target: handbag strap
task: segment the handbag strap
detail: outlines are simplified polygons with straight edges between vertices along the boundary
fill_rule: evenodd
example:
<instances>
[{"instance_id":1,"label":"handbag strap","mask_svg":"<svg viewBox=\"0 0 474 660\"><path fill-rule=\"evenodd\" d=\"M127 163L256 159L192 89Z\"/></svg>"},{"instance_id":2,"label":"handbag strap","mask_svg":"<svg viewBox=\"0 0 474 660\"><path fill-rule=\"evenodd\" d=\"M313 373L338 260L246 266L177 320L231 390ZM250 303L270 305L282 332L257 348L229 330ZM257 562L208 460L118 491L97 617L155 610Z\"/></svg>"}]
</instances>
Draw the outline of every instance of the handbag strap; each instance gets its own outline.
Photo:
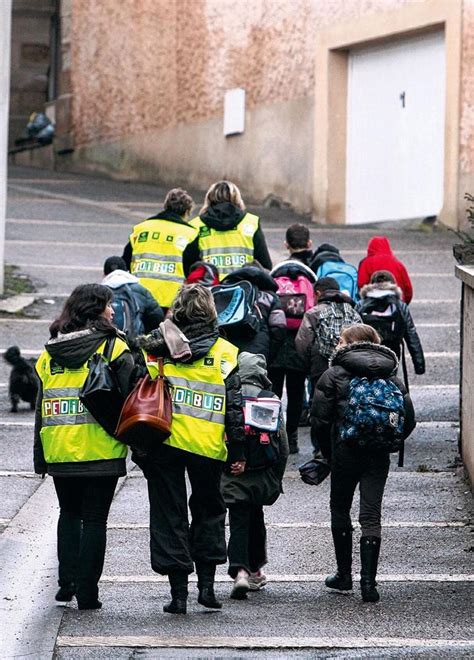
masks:
<instances>
[{"instance_id":1,"label":"handbag strap","mask_svg":"<svg viewBox=\"0 0 474 660\"><path fill-rule=\"evenodd\" d=\"M158 358L157 361L159 373L157 377L164 378L164 359L162 358Z\"/></svg>"},{"instance_id":2,"label":"handbag strap","mask_svg":"<svg viewBox=\"0 0 474 660\"><path fill-rule=\"evenodd\" d=\"M113 337L109 337L106 339L106 343L104 349L103 354L109 364L111 363L112 353L113 355L113 350L115 345L115 341L116 337L114 335Z\"/></svg>"}]
</instances>

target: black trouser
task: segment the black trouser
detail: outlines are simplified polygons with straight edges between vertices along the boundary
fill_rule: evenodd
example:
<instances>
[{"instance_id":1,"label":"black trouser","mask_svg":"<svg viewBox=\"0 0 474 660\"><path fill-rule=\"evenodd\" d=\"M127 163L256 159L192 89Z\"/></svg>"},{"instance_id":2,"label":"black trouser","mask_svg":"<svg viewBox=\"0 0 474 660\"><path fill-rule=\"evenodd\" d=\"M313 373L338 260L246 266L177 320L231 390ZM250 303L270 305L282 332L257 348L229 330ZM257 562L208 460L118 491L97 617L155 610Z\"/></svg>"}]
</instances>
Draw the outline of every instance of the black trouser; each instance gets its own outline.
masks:
<instances>
[{"instance_id":1,"label":"black trouser","mask_svg":"<svg viewBox=\"0 0 474 660\"><path fill-rule=\"evenodd\" d=\"M57 546L59 565L59 586L66 586L75 582L78 602L87 602L98 598L98 584L103 568L106 545L106 527L108 515L117 483L119 477L53 477L54 483L60 506L57 535Z\"/></svg>"},{"instance_id":2,"label":"black trouser","mask_svg":"<svg viewBox=\"0 0 474 660\"><path fill-rule=\"evenodd\" d=\"M356 448L350 448L340 445L335 448L331 468L331 487L330 494L331 526L335 529L347 529L352 528L350 513L354 494L357 484L359 484L360 494L360 507L359 520L362 531L362 536L370 536L381 537L381 512L383 495L390 464L390 458L388 454L371 454L361 451Z\"/></svg>"},{"instance_id":3,"label":"black trouser","mask_svg":"<svg viewBox=\"0 0 474 660\"><path fill-rule=\"evenodd\" d=\"M282 397L284 381L286 376L287 405L286 418L286 430L291 443L291 434L297 433L298 426L302 411L305 392L305 384L306 376L304 372L289 369L273 368L268 369L268 376L272 383L272 391L280 398Z\"/></svg>"},{"instance_id":4,"label":"black trouser","mask_svg":"<svg viewBox=\"0 0 474 660\"><path fill-rule=\"evenodd\" d=\"M229 567L228 572L231 577L235 578L241 567L250 573L256 572L267 563L266 546L266 529L265 525L263 507L249 504L243 503L229 506L230 537L228 547Z\"/></svg>"},{"instance_id":5,"label":"black trouser","mask_svg":"<svg viewBox=\"0 0 474 660\"><path fill-rule=\"evenodd\" d=\"M193 561L216 565L226 563L225 522L226 510L220 487L223 462L191 453L166 445L161 445L154 453L152 460L145 470L147 479L150 504L150 538L151 564L154 571L164 576L175 571L194 572ZM190 526L188 520L187 495L185 476L186 469L191 486L189 505L192 521Z\"/></svg>"}]
</instances>

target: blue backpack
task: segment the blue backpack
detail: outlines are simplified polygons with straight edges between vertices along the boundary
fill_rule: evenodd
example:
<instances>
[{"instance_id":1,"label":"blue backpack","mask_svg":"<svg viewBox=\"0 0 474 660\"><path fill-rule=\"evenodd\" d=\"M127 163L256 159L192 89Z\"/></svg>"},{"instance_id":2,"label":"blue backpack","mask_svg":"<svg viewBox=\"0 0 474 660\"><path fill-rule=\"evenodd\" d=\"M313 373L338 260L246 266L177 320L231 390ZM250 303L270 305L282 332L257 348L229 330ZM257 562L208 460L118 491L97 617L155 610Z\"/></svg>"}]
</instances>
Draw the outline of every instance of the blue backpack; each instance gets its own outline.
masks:
<instances>
[{"instance_id":1,"label":"blue backpack","mask_svg":"<svg viewBox=\"0 0 474 660\"><path fill-rule=\"evenodd\" d=\"M349 445L376 451L396 452L402 448L405 413L404 398L398 387L390 380L379 378L369 380L365 377L353 377L349 385L349 402L339 432L340 439Z\"/></svg>"},{"instance_id":2,"label":"blue backpack","mask_svg":"<svg viewBox=\"0 0 474 660\"><path fill-rule=\"evenodd\" d=\"M358 301L359 299L357 280L358 273L356 268L352 265L344 262L330 261L325 261L318 269L316 274L318 279L325 277L333 277L339 284L341 292L345 293L351 297L353 301Z\"/></svg>"},{"instance_id":3,"label":"blue backpack","mask_svg":"<svg viewBox=\"0 0 474 660\"><path fill-rule=\"evenodd\" d=\"M124 332L129 340L133 340L139 335L144 333L144 325L140 309L132 290L128 284L124 284L119 287L111 289L113 296L112 306L114 310L114 315L113 324L120 330Z\"/></svg>"}]
</instances>

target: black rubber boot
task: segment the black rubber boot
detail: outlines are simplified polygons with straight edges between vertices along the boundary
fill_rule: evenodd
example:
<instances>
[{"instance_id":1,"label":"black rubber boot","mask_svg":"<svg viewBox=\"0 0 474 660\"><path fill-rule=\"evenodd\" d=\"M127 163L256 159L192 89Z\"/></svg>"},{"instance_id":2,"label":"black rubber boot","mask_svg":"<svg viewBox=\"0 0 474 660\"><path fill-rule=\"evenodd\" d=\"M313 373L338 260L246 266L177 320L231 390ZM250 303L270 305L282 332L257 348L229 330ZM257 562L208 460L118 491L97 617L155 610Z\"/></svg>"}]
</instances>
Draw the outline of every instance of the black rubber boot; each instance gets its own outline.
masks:
<instances>
[{"instance_id":1,"label":"black rubber boot","mask_svg":"<svg viewBox=\"0 0 474 660\"><path fill-rule=\"evenodd\" d=\"M360 538L361 574L360 582L362 599L365 602L379 602L380 596L376 588L376 576L381 542L381 538L370 536Z\"/></svg>"},{"instance_id":2,"label":"black rubber boot","mask_svg":"<svg viewBox=\"0 0 474 660\"><path fill-rule=\"evenodd\" d=\"M298 430L296 429L297 430L287 432L288 434L289 453L291 454L295 454L299 452L298 441Z\"/></svg>"},{"instance_id":3,"label":"black rubber boot","mask_svg":"<svg viewBox=\"0 0 474 660\"><path fill-rule=\"evenodd\" d=\"M169 604L163 606L163 611L167 613L178 614L186 614L187 610L188 582L188 574L181 571L177 571L169 574L168 576L171 589L171 595L172 599Z\"/></svg>"},{"instance_id":4,"label":"black rubber boot","mask_svg":"<svg viewBox=\"0 0 474 660\"><path fill-rule=\"evenodd\" d=\"M198 591L199 589L198 603L208 608L215 609L222 609L222 603L217 600L214 591L214 583L216 566L212 564L196 562L196 568L198 579Z\"/></svg>"},{"instance_id":5,"label":"black rubber boot","mask_svg":"<svg viewBox=\"0 0 474 660\"><path fill-rule=\"evenodd\" d=\"M341 591L350 591L352 588L352 577L351 573L352 563L352 529L340 529L332 528L332 533L335 551L337 567L336 575L328 576L325 581L325 585L330 588Z\"/></svg>"},{"instance_id":6,"label":"black rubber boot","mask_svg":"<svg viewBox=\"0 0 474 660\"><path fill-rule=\"evenodd\" d=\"M76 592L76 586L74 583L62 584L55 596L55 600L59 602L70 602L74 596Z\"/></svg>"}]
</instances>

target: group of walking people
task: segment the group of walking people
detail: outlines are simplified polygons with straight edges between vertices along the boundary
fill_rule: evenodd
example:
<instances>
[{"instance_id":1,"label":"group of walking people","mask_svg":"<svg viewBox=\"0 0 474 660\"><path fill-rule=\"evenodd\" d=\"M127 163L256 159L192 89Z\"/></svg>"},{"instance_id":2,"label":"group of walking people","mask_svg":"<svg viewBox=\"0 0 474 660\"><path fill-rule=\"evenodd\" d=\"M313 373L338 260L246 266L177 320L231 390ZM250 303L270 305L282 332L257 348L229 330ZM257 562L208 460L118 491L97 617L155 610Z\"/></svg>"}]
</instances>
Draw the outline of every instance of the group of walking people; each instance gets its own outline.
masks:
<instances>
[{"instance_id":1,"label":"group of walking people","mask_svg":"<svg viewBox=\"0 0 474 660\"><path fill-rule=\"evenodd\" d=\"M310 410L313 455L331 467L330 510L337 571L325 581L329 589L352 590L352 527L350 511L356 485L360 486L361 562L361 593L364 601L377 602L376 576L381 536L381 504L390 462L388 443L373 448L347 420L366 404L360 394L368 382L377 385L381 394L399 402L390 414L400 441L409 436L415 425L413 407L405 384L396 376L405 340L417 373L425 372L423 352L408 306L413 291L405 267L394 256L386 237L370 239L368 253L358 269L345 263L336 247L325 243L313 252L308 226L292 224L285 233L289 258L273 267L258 215L247 212L236 184L222 180L210 187L199 215L191 221L192 199L183 189L170 190L162 211L134 227L122 256L105 261L103 284L83 284L74 290L50 328L50 336L36 366L40 384L35 423L34 456L35 472L52 475L60 507L58 526L59 602L70 602L75 595L79 609L100 609L98 586L105 557L107 518L119 476L126 475L127 446L99 423L81 402L80 395L96 354L103 355L113 371L119 392L124 400L143 376L157 377L157 360L163 363L164 375L171 387L172 407L171 435L164 441L132 449L132 459L140 466L147 481L150 509L150 545L152 570L169 577L172 597L164 612L186 614L189 576L196 569L200 605L218 610L223 606L214 593L215 566L229 562L228 574L233 578L231 597L239 600L267 584L263 569L267 561L264 508L278 500L289 453L298 453L298 429L305 404ZM230 535L228 545L225 538L226 509L229 513ZM280 405L286 381L286 417ZM187 499L186 474L192 491Z\"/></svg>"}]
</instances>

